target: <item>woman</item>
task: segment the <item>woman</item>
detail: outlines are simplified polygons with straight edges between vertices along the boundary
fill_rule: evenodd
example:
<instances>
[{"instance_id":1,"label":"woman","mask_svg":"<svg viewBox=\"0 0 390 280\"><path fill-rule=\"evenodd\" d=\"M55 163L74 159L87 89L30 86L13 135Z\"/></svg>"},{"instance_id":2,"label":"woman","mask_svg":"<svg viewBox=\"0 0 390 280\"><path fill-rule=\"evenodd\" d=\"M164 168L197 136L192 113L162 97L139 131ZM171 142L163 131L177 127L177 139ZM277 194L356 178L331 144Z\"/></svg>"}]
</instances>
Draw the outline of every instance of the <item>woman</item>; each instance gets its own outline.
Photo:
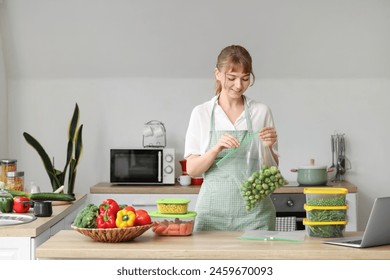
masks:
<instances>
[{"instance_id":1,"label":"woman","mask_svg":"<svg viewBox=\"0 0 390 280\"><path fill-rule=\"evenodd\" d=\"M241 169L231 170L229 175L216 166L216 162L224 156L233 148L239 147L240 141L254 132L259 130L261 158L257 159L268 165L278 165L277 142L277 134L274 128L272 113L267 106L244 96L245 91L254 81L254 75L252 69L252 59L247 50L241 46L233 45L223 49L218 57L215 71L216 87L216 96L209 101L195 107L192 112L186 136L185 151L185 157L187 161L187 171L192 177L204 175L204 181L197 200L196 208L197 216L194 230L239 230L254 229L275 230L275 208L270 198L266 197L250 212L246 211L245 204L240 192L240 188L233 179ZM237 166L245 167L245 162L238 162Z\"/></svg>"}]
</instances>

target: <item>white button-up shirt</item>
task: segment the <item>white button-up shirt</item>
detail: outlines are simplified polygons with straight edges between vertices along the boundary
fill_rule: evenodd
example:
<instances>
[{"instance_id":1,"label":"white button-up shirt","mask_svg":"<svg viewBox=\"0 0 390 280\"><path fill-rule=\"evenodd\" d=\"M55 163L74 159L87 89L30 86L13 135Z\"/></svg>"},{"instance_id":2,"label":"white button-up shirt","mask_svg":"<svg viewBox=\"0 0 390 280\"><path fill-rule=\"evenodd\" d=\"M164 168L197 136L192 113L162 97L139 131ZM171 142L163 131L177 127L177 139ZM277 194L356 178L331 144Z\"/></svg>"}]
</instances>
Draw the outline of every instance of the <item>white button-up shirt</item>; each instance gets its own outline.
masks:
<instances>
[{"instance_id":1,"label":"white button-up shirt","mask_svg":"<svg viewBox=\"0 0 390 280\"><path fill-rule=\"evenodd\" d=\"M202 155L207 151L210 133L210 125L211 115L214 104L215 104L214 114L215 122L215 130L248 130L244 111L234 123L232 123L218 103L218 96L214 96L211 100L197 106L192 111L186 135L185 144L185 150L184 157L186 158L191 155ZM263 103L257 102L247 97L246 100L248 106L252 122L252 126L253 132L257 131L265 127L274 127L274 123L272 113L269 107ZM272 157L271 153L267 147L263 147L260 149L263 162L270 165L274 165ZM272 147L273 151L277 154L277 142Z\"/></svg>"}]
</instances>

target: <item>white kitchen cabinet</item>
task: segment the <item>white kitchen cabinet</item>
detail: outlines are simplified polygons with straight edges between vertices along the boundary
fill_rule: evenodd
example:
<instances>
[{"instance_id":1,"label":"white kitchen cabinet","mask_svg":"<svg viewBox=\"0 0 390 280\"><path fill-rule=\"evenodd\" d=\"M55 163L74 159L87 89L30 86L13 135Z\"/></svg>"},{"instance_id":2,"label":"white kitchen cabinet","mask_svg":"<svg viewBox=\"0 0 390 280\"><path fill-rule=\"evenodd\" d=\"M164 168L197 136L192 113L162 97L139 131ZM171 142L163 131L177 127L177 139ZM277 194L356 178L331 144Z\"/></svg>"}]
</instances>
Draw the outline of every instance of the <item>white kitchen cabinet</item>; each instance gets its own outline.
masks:
<instances>
[{"instance_id":1,"label":"white kitchen cabinet","mask_svg":"<svg viewBox=\"0 0 390 280\"><path fill-rule=\"evenodd\" d=\"M61 230L66 229L70 229L70 225L77 214L84 207L87 200L87 196L83 195L70 205L53 206L53 213L52 217L46 218L39 218L29 223L18 225L0 227L0 260L31 260L35 259L35 252L36 248Z\"/></svg>"}]
</instances>

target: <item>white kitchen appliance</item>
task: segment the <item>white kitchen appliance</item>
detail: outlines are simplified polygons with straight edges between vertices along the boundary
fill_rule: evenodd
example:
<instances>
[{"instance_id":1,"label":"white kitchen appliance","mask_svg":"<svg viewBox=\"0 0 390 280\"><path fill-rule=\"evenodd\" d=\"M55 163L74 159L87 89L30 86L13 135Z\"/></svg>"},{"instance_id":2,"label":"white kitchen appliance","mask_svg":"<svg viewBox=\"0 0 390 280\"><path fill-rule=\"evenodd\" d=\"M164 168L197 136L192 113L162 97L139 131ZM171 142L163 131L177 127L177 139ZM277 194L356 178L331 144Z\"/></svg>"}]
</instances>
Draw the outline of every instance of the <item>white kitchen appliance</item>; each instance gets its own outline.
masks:
<instances>
[{"instance_id":1,"label":"white kitchen appliance","mask_svg":"<svg viewBox=\"0 0 390 280\"><path fill-rule=\"evenodd\" d=\"M137 184L142 185L154 184L167 185L175 183L175 150L172 148L146 148L136 149L131 148L127 149L110 149L110 182L114 184L137 185Z\"/></svg>"}]
</instances>

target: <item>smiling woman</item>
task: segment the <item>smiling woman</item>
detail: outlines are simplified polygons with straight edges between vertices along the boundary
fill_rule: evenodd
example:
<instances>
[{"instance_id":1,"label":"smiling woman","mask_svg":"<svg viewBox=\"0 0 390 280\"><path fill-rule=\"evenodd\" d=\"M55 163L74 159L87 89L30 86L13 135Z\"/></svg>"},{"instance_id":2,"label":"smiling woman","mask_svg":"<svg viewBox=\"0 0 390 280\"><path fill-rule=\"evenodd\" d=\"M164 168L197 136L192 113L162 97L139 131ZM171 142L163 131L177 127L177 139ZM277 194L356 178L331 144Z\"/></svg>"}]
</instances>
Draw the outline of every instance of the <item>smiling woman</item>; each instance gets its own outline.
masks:
<instances>
[{"instance_id":1,"label":"smiling woman","mask_svg":"<svg viewBox=\"0 0 390 280\"><path fill-rule=\"evenodd\" d=\"M245 97L244 94L251 84L250 76L254 77L252 69L252 59L249 53L243 46L233 45L224 48L218 56L215 72L216 86L216 96L210 101L195 107L192 113L186 136L185 156L187 160L187 173L193 177L204 175L204 180L197 200L196 209L198 216L195 225L195 230L235 230L258 229L275 230L275 209L270 198L266 196L252 211L246 211L245 204L241 197L240 188L235 177L240 177L240 168L250 169L249 173L259 170L262 162L271 165L276 165L278 161L277 148L277 136L270 109L265 105ZM260 141L256 143L256 151L254 155L256 164L249 166L245 158L235 159L236 165L227 173L231 176L226 176L226 170L219 169L215 164L232 149L239 147L241 142L255 131L260 131L254 134ZM267 163L265 154L270 154L271 161Z\"/></svg>"}]
</instances>

